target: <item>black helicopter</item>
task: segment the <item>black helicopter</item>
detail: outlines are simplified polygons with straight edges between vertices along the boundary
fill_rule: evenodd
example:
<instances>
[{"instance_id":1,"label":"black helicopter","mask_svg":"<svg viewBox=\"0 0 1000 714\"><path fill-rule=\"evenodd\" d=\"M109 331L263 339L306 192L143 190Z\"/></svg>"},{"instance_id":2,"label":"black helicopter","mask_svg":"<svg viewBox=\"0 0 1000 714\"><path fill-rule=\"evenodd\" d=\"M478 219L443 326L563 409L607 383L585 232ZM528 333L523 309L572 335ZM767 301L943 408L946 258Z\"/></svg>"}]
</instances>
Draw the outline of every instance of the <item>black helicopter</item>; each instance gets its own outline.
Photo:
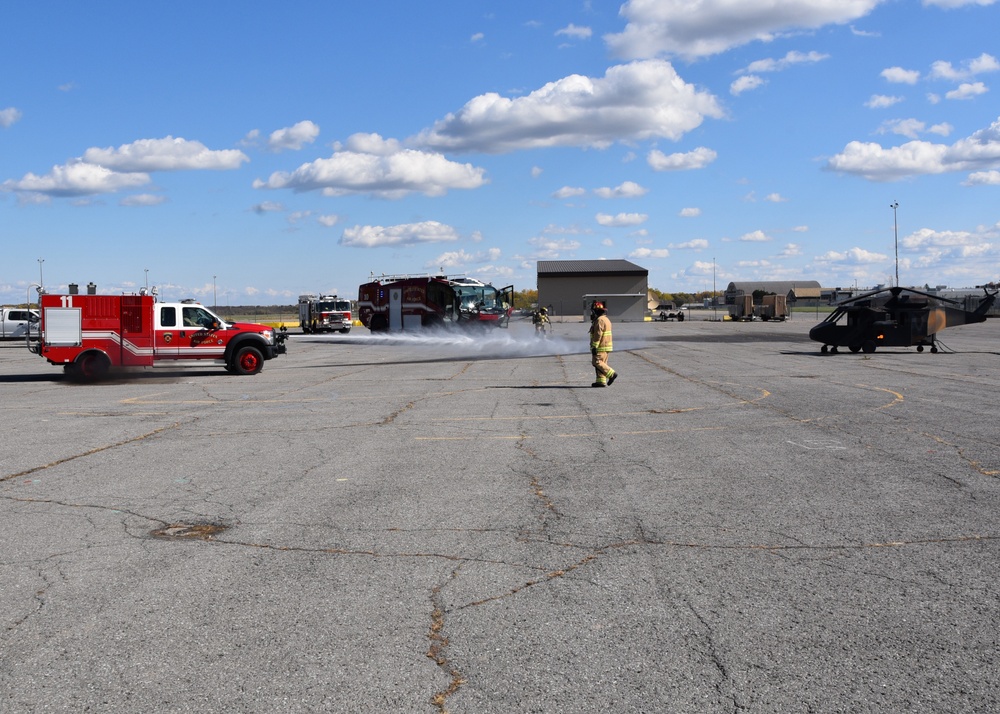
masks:
<instances>
[{"instance_id":1,"label":"black helicopter","mask_svg":"<svg viewBox=\"0 0 1000 714\"><path fill-rule=\"evenodd\" d=\"M997 291L991 292L984 287L985 295L973 311L964 310L961 302L898 286L871 291L840 303L828 317L810 330L809 337L822 344L821 353L836 353L839 347L847 347L852 352L873 353L879 346L916 346L919 352L929 345L931 353L937 353L935 334L944 328L985 321L987 312L996 300Z\"/></svg>"}]
</instances>

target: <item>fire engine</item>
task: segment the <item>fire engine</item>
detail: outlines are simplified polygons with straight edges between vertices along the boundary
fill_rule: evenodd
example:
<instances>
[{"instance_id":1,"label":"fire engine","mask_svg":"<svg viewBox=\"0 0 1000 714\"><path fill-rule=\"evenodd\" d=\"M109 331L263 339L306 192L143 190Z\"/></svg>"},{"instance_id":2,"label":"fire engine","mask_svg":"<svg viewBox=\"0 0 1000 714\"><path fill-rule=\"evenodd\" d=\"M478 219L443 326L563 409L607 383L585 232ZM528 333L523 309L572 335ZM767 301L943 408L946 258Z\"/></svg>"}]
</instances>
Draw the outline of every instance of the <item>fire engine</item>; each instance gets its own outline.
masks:
<instances>
[{"instance_id":1,"label":"fire engine","mask_svg":"<svg viewBox=\"0 0 1000 714\"><path fill-rule=\"evenodd\" d=\"M477 326L504 327L508 325L512 309L514 287L510 286L499 289L472 278L460 277L450 279L443 275L384 275L377 278L373 275L371 281L359 287L358 310L360 322L372 332L406 330L449 325L465 327Z\"/></svg>"},{"instance_id":2,"label":"fire engine","mask_svg":"<svg viewBox=\"0 0 1000 714\"><path fill-rule=\"evenodd\" d=\"M245 323L228 323L195 301L158 302L155 293L144 290L132 295L96 295L96 288L85 295L72 291L68 294L40 294L41 314L39 340L29 344L31 351L45 358L52 365L62 365L69 376L85 379L101 378L111 367L151 366L167 361L185 361L208 360L223 365L232 373L244 375L256 374L263 368L263 362L284 353L286 333L261 324Z\"/></svg>"},{"instance_id":3,"label":"fire engine","mask_svg":"<svg viewBox=\"0 0 1000 714\"><path fill-rule=\"evenodd\" d=\"M350 331L352 323L351 304L349 300L339 298L335 295L325 295L305 294L299 296L298 304L301 330L305 333L314 333L338 330L345 334Z\"/></svg>"}]
</instances>

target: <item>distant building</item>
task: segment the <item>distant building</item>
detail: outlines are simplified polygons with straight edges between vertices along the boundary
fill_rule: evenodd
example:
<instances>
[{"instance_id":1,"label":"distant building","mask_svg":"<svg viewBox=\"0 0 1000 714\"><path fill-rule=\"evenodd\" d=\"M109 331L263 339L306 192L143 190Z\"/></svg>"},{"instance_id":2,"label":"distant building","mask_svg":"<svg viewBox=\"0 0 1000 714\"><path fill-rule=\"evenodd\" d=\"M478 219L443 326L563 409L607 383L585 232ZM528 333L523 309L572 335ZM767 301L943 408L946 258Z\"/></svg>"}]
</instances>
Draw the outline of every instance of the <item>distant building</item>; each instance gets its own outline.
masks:
<instances>
[{"instance_id":1,"label":"distant building","mask_svg":"<svg viewBox=\"0 0 1000 714\"><path fill-rule=\"evenodd\" d=\"M644 321L648 291L648 270L626 260L568 260L564 261L537 261L538 304L549 308L551 315L563 317L578 317L589 321L589 304L596 299L605 302L610 319L621 321Z\"/></svg>"}]
</instances>

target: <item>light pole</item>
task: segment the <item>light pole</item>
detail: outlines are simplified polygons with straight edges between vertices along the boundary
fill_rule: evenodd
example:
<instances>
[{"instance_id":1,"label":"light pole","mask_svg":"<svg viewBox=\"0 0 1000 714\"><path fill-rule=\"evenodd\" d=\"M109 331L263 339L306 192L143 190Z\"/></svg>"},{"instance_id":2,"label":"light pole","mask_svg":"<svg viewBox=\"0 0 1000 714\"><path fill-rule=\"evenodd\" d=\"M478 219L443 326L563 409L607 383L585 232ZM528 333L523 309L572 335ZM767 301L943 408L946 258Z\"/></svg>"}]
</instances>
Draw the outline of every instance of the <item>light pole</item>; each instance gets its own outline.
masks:
<instances>
[{"instance_id":1,"label":"light pole","mask_svg":"<svg viewBox=\"0 0 1000 714\"><path fill-rule=\"evenodd\" d=\"M713 314L713 321L717 321L717 306L716 283L716 264L714 256L713 258L713 290L712 294Z\"/></svg>"},{"instance_id":2,"label":"light pole","mask_svg":"<svg viewBox=\"0 0 1000 714\"><path fill-rule=\"evenodd\" d=\"M894 214L894 234L895 256L895 276L896 286L899 287L899 275L898 252L898 229L897 216L898 202L894 201L890 206L893 210Z\"/></svg>"},{"instance_id":3,"label":"light pole","mask_svg":"<svg viewBox=\"0 0 1000 714\"><path fill-rule=\"evenodd\" d=\"M38 259L40 275L40 280L39 282L41 286L44 286L43 273L42 265L44 262L44 258L40 258Z\"/></svg>"},{"instance_id":4,"label":"light pole","mask_svg":"<svg viewBox=\"0 0 1000 714\"><path fill-rule=\"evenodd\" d=\"M217 289L216 282L217 276L213 274L213 309L217 310Z\"/></svg>"},{"instance_id":5,"label":"light pole","mask_svg":"<svg viewBox=\"0 0 1000 714\"><path fill-rule=\"evenodd\" d=\"M148 293L149 284L148 283L148 274L149 270L150 269L146 268L144 269L145 275L145 287Z\"/></svg>"}]
</instances>

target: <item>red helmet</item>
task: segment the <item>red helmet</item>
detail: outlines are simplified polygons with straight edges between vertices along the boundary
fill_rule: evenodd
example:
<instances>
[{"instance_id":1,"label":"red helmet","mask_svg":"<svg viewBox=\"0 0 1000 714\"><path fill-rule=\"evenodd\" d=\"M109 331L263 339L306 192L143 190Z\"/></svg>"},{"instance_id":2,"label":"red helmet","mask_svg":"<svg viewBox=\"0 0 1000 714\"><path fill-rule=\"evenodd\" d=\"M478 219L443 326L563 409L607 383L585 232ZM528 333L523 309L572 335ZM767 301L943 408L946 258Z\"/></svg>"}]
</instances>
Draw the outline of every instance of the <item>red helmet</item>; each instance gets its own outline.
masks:
<instances>
[{"instance_id":1,"label":"red helmet","mask_svg":"<svg viewBox=\"0 0 1000 714\"><path fill-rule=\"evenodd\" d=\"M592 305L592 309L597 310L606 310L604 303L600 301L594 301Z\"/></svg>"}]
</instances>

